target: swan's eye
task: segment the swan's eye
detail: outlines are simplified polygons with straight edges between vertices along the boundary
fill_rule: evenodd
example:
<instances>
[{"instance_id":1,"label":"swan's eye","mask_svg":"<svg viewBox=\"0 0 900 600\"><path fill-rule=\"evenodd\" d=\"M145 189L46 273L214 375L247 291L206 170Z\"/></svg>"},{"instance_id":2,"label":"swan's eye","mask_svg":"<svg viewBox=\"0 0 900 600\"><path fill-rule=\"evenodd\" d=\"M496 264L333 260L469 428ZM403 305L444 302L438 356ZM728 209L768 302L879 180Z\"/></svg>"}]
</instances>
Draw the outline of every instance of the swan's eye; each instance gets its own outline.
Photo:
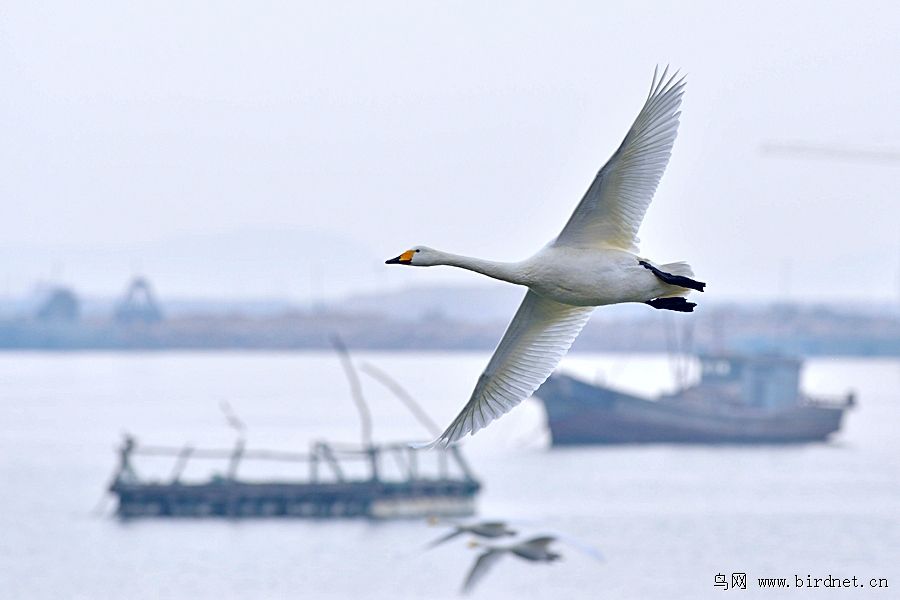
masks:
<instances>
[{"instance_id":1,"label":"swan's eye","mask_svg":"<svg viewBox=\"0 0 900 600\"><path fill-rule=\"evenodd\" d=\"M416 249L415 252L418 253L421 251L418 249Z\"/></svg>"}]
</instances>

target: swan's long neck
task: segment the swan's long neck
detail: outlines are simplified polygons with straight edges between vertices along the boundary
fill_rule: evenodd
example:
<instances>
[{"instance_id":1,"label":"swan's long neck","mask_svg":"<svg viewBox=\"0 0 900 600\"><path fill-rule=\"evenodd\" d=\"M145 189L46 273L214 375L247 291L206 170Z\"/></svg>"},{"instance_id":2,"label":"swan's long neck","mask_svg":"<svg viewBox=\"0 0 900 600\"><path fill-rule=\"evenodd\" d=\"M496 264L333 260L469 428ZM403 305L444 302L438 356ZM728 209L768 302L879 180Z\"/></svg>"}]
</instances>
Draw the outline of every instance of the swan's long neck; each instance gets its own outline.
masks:
<instances>
[{"instance_id":1,"label":"swan's long neck","mask_svg":"<svg viewBox=\"0 0 900 600\"><path fill-rule=\"evenodd\" d=\"M519 263L508 263L492 261L469 257L443 252L439 252L437 264L457 267L480 273L489 277L505 281L516 284L526 285Z\"/></svg>"}]
</instances>

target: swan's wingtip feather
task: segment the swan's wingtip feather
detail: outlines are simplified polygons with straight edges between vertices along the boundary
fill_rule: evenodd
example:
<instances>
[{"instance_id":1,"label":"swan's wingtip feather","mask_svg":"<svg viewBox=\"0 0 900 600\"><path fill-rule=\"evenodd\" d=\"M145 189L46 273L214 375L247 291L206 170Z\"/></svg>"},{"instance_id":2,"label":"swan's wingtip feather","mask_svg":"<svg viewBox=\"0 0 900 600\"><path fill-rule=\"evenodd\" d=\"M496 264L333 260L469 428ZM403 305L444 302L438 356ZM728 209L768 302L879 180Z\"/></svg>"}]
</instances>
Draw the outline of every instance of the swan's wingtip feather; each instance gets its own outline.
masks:
<instances>
[{"instance_id":1,"label":"swan's wingtip feather","mask_svg":"<svg viewBox=\"0 0 900 600\"><path fill-rule=\"evenodd\" d=\"M408 443L407 446L413 449L431 449L437 446L440 441L440 437L439 439L430 442L416 443Z\"/></svg>"},{"instance_id":2,"label":"swan's wingtip feather","mask_svg":"<svg viewBox=\"0 0 900 600\"><path fill-rule=\"evenodd\" d=\"M455 443L456 441L445 435L442 436L430 442L416 443L408 443L407 446L414 449L425 449L429 450L438 448L439 449L447 449L451 445Z\"/></svg>"}]
</instances>

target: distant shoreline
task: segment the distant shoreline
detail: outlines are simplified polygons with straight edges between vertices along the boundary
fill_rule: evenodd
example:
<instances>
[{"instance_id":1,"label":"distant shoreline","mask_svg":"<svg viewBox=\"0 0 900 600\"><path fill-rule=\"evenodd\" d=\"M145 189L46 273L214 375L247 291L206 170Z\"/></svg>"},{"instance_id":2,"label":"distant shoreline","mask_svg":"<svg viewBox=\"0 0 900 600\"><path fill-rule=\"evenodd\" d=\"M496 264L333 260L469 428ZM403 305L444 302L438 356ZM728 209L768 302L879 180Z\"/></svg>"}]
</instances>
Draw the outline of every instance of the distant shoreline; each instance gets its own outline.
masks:
<instances>
[{"instance_id":1,"label":"distant shoreline","mask_svg":"<svg viewBox=\"0 0 900 600\"><path fill-rule=\"evenodd\" d=\"M255 318L235 316L189 316L166 319L153 323L135 322L123 325L110 319L51 321L23 318L0 321L0 351L66 351L89 350L120 351L173 350L330 350L329 335L337 331L352 350L492 351L505 330L505 321L473 322L436 317L406 320L373 314L353 314L322 312ZM764 308L721 307L689 318L671 319L649 311L646 317L590 321L573 346L571 351L602 352L704 353L716 352L769 353L803 356L900 356L900 318L823 310L815 307L775 306Z\"/></svg>"}]
</instances>

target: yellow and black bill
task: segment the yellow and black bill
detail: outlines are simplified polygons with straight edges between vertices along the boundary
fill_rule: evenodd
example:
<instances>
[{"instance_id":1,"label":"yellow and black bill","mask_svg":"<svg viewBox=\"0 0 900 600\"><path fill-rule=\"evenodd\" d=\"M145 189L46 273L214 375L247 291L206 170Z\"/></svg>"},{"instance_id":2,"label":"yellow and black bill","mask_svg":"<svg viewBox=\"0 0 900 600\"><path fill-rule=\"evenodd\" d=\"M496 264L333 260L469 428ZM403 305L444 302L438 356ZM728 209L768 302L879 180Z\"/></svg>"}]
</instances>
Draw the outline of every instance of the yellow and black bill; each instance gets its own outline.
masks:
<instances>
[{"instance_id":1,"label":"yellow and black bill","mask_svg":"<svg viewBox=\"0 0 900 600\"><path fill-rule=\"evenodd\" d=\"M415 253L415 250L408 250L399 256L385 261L385 264L403 264L407 265L411 264L412 258Z\"/></svg>"}]
</instances>

